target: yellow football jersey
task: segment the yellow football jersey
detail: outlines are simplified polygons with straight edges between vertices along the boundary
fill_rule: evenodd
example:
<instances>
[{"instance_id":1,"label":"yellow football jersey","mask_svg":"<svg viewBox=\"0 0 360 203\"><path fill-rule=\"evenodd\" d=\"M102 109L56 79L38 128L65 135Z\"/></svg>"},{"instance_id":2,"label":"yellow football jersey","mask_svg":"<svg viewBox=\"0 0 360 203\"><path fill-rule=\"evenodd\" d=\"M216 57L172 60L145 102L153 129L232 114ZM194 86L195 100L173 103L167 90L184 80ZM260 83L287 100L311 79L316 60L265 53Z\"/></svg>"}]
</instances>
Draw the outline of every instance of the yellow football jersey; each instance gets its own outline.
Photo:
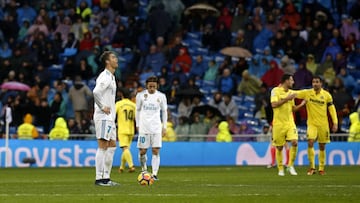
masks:
<instances>
[{"instance_id":1,"label":"yellow football jersey","mask_svg":"<svg viewBox=\"0 0 360 203\"><path fill-rule=\"evenodd\" d=\"M306 89L302 90L296 91L297 95L296 97L300 99L304 99L308 102L306 103L307 117L307 124L310 125L321 126L328 127L329 126L327 114L328 112L327 110L329 106L333 106L333 100L331 94L327 91L323 89L317 94L316 93L313 89ZM336 112L335 115L331 115L334 123L338 123L337 122Z\"/></svg>"},{"instance_id":2,"label":"yellow football jersey","mask_svg":"<svg viewBox=\"0 0 360 203\"><path fill-rule=\"evenodd\" d=\"M134 134L135 132L135 118L136 106L134 102L128 99L123 99L115 103L118 127L118 134Z\"/></svg>"},{"instance_id":3,"label":"yellow football jersey","mask_svg":"<svg viewBox=\"0 0 360 203\"><path fill-rule=\"evenodd\" d=\"M294 119L292 111L292 109L295 104L294 100L290 100L278 107L274 108L273 109L273 125L285 125L292 124L294 123ZM289 90L287 91L282 87L276 87L272 89L271 94L271 103L279 101L282 99L286 98L290 93L293 93L293 90Z\"/></svg>"}]
</instances>

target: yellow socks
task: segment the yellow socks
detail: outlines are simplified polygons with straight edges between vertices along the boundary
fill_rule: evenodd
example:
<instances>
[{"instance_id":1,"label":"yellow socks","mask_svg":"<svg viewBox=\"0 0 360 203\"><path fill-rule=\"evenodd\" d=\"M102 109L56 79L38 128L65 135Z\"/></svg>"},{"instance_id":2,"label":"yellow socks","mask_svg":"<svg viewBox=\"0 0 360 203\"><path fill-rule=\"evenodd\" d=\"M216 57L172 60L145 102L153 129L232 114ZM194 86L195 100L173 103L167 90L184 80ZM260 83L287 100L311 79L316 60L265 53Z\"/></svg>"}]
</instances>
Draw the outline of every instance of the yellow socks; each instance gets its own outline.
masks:
<instances>
[{"instance_id":1,"label":"yellow socks","mask_svg":"<svg viewBox=\"0 0 360 203\"><path fill-rule=\"evenodd\" d=\"M309 164L310 168L315 169L315 151L313 147L309 148L308 146L308 156Z\"/></svg>"},{"instance_id":2,"label":"yellow socks","mask_svg":"<svg viewBox=\"0 0 360 203\"><path fill-rule=\"evenodd\" d=\"M325 150L319 150L319 171L324 171L326 158L326 154Z\"/></svg>"},{"instance_id":3,"label":"yellow socks","mask_svg":"<svg viewBox=\"0 0 360 203\"><path fill-rule=\"evenodd\" d=\"M283 159L282 150L280 151L277 147L276 150L276 160L279 172L280 170L284 170L283 163Z\"/></svg>"},{"instance_id":4,"label":"yellow socks","mask_svg":"<svg viewBox=\"0 0 360 203\"><path fill-rule=\"evenodd\" d=\"M293 166L296 158L297 154L298 147L296 146L291 146L290 149L289 162L288 166Z\"/></svg>"},{"instance_id":5,"label":"yellow socks","mask_svg":"<svg viewBox=\"0 0 360 203\"><path fill-rule=\"evenodd\" d=\"M123 155L125 160L128 164L129 168L133 167L134 166L132 157L131 153L129 149L125 149L123 152L122 157Z\"/></svg>"}]
</instances>

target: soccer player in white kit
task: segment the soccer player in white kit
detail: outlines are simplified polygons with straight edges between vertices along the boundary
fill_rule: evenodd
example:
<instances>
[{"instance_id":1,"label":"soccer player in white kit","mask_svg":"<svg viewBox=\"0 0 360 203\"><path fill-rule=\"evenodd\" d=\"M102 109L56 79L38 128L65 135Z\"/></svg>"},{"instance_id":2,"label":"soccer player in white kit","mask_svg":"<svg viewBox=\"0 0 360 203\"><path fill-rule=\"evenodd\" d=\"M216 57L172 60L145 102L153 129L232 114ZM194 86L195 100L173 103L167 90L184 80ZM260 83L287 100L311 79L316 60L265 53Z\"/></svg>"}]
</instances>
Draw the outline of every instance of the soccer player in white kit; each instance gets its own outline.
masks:
<instances>
[{"instance_id":1,"label":"soccer player in white kit","mask_svg":"<svg viewBox=\"0 0 360 203\"><path fill-rule=\"evenodd\" d=\"M138 135L137 148L139 148L139 161L141 165L143 171L147 171L147 157L146 153L148 148L151 147L152 149L152 158L151 162L152 168L152 174L154 179L158 181L158 177L157 177L160 164L160 156L159 152L162 145L162 137L166 135L167 113L167 100L165 94L157 91L158 85L158 78L155 76L150 76L146 81L146 89L140 92L136 96L136 126L138 131Z\"/></svg>"},{"instance_id":2,"label":"soccer player in white kit","mask_svg":"<svg viewBox=\"0 0 360 203\"><path fill-rule=\"evenodd\" d=\"M94 113L93 118L95 126L98 146L95 159L96 170L95 185L104 186L115 186L120 184L110 180L110 176L112 167L113 159L116 147L116 132L115 117L116 113L115 108L116 83L114 73L118 67L118 58L112 51L106 51L100 56L100 60L103 66L105 66L105 70L101 72L96 80L96 85L93 91L94 97Z\"/></svg>"}]
</instances>

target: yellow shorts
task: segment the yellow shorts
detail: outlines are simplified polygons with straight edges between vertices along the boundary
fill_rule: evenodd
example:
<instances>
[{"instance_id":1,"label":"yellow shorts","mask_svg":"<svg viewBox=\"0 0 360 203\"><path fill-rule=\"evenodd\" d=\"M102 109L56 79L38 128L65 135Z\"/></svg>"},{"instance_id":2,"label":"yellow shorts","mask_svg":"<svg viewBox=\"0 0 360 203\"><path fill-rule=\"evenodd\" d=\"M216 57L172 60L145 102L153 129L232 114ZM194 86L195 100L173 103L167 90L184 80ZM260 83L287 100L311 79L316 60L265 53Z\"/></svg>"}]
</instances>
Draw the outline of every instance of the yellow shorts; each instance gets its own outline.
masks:
<instances>
[{"instance_id":1,"label":"yellow shorts","mask_svg":"<svg viewBox=\"0 0 360 203\"><path fill-rule=\"evenodd\" d=\"M297 140L298 140L298 136L297 129L295 124L292 124L288 125L274 125L272 130L273 136L273 145L276 146L284 146L286 142L286 141Z\"/></svg>"},{"instance_id":2,"label":"yellow shorts","mask_svg":"<svg viewBox=\"0 0 360 203\"><path fill-rule=\"evenodd\" d=\"M129 147L131 144L132 140L134 136L135 135L129 134L118 134L119 146L122 147Z\"/></svg>"},{"instance_id":3,"label":"yellow shorts","mask_svg":"<svg viewBox=\"0 0 360 203\"><path fill-rule=\"evenodd\" d=\"M320 143L330 143L330 132L329 127L318 126L312 125L308 125L307 130L307 137L308 141L310 139L317 141L316 140Z\"/></svg>"}]
</instances>

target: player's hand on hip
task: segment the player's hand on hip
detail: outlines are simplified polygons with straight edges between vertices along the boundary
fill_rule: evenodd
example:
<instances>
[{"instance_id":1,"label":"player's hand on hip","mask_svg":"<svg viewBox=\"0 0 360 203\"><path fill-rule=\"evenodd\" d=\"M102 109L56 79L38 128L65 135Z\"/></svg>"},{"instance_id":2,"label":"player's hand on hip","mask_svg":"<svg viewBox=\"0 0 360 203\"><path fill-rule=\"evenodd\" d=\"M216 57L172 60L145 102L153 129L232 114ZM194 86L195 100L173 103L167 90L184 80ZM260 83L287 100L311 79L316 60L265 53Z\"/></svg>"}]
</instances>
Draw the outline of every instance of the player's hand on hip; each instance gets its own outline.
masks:
<instances>
[{"instance_id":1,"label":"player's hand on hip","mask_svg":"<svg viewBox=\"0 0 360 203\"><path fill-rule=\"evenodd\" d=\"M337 132L338 128L338 124L333 124L332 128L332 132Z\"/></svg>"},{"instance_id":2,"label":"player's hand on hip","mask_svg":"<svg viewBox=\"0 0 360 203\"><path fill-rule=\"evenodd\" d=\"M106 114L110 114L110 107L103 107L102 111Z\"/></svg>"}]
</instances>

